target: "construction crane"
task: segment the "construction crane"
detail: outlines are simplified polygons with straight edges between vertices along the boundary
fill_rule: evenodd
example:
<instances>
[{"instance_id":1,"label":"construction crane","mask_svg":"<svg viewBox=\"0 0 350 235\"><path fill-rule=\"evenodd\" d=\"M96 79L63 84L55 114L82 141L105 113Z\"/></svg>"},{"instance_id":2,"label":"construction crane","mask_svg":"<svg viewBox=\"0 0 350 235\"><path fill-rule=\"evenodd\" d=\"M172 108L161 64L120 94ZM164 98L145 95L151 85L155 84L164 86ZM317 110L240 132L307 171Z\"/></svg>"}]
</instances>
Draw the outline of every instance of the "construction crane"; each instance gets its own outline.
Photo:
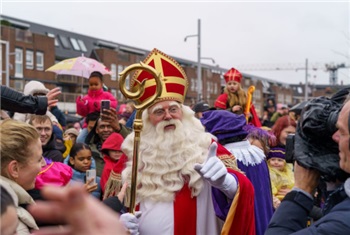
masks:
<instances>
[{"instance_id":1,"label":"construction crane","mask_svg":"<svg viewBox=\"0 0 350 235\"><path fill-rule=\"evenodd\" d=\"M310 69L315 70L324 70L325 72L329 72L329 81L330 85L334 85L338 84L338 70L342 68L350 68L350 65L346 65L345 63L336 64L332 63L313 63L309 64L307 58L305 64L299 63L276 64L261 64L239 65L235 66L241 71L270 71L277 70L275 71L282 70L280 71L291 70L297 71L300 70L306 70ZM307 75L307 70L306 73Z\"/></svg>"}]
</instances>

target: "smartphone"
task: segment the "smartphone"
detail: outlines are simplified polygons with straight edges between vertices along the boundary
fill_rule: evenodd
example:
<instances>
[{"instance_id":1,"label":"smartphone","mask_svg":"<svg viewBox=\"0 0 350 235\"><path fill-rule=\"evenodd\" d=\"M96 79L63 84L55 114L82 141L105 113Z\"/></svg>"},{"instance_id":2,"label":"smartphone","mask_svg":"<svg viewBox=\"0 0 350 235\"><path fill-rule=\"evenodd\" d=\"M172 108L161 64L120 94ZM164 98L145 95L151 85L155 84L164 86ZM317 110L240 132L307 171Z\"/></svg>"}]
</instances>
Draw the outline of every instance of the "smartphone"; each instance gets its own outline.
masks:
<instances>
[{"instance_id":1,"label":"smartphone","mask_svg":"<svg viewBox=\"0 0 350 235\"><path fill-rule=\"evenodd\" d=\"M110 109L110 100L101 100L100 111L101 114L104 113L106 114L107 113L102 111L105 109Z\"/></svg>"},{"instance_id":2,"label":"smartphone","mask_svg":"<svg viewBox=\"0 0 350 235\"><path fill-rule=\"evenodd\" d=\"M91 178L95 178L94 179L90 184L91 185L96 184L96 170L94 169L89 169L91 170L87 170L86 173L86 184Z\"/></svg>"}]
</instances>

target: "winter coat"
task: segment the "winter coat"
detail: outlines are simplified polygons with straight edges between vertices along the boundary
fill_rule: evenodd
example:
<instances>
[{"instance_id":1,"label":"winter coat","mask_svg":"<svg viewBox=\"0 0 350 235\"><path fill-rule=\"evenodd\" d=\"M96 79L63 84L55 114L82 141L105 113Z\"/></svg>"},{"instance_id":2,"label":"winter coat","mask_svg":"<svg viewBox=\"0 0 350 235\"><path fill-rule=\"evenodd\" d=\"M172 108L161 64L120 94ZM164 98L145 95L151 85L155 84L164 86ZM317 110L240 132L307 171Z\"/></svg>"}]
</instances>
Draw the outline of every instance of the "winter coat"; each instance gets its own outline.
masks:
<instances>
[{"instance_id":1,"label":"winter coat","mask_svg":"<svg viewBox=\"0 0 350 235\"><path fill-rule=\"evenodd\" d=\"M35 229L33 230L37 230L39 229L32 215L20 205L23 204L35 204L35 203L32 197L19 185L15 182L5 177L1 176L0 177L0 182L1 186L5 188L11 196L15 204L16 209L19 222L17 226L16 233L18 235L24 235L31 234L30 230Z\"/></svg>"},{"instance_id":2,"label":"winter coat","mask_svg":"<svg viewBox=\"0 0 350 235\"><path fill-rule=\"evenodd\" d=\"M100 112L100 104L101 100L110 100L110 107L116 109L117 105L117 101L113 95L111 93L103 91L102 87L101 89L97 91L93 90L88 90L88 94L83 97L79 96L76 100L76 108L77 114L78 114L84 117L88 114L96 111Z\"/></svg>"},{"instance_id":3,"label":"winter coat","mask_svg":"<svg viewBox=\"0 0 350 235\"><path fill-rule=\"evenodd\" d=\"M34 113L39 115L43 115L46 113L48 104L48 100L46 96L39 96L37 97L25 95L19 92L18 92L11 88L1 85L1 99L0 101L1 105L1 109L14 112L27 113Z\"/></svg>"},{"instance_id":4,"label":"winter coat","mask_svg":"<svg viewBox=\"0 0 350 235\"><path fill-rule=\"evenodd\" d=\"M36 178L35 187L35 189L39 189L40 190L43 186L47 185L51 185L60 186L58 187L66 186L70 181L73 175L73 172L71 167L65 164L60 162L56 162L52 161L52 162L47 163L47 165L43 167L42 168L41 172L39 172Z\"/></svg>"},{"instance_id":5,"label":"winter coat","mask_svg":"<svg viewBox=\"0 0 350 235\"><path fill-rule=\"evenodd\" d=\"M72 169L73 171L73 175L71 179L70 183L79 182L85 184L86 180L86 172L81 172L74 169ZM91 194L98 199L102 198L101 197L100 177L96 176L96 182L98 186L98 188L94 191Z\"/></svg>"},{"instance_id":6,"label":"winter coat","mask_svg":"<svg viewBox=\"0 0 350 235\"><path fill-rule=\"evenodd\" d=\"M42 147L43 149L43 155L44 157L52 160L58 162L63 162L64 158L63 157L63 153L65 152L66 148L62 140L57 139L53 133L48 143L44 146Z\"/></svg>"},{"instance_id":7,"label":"winter coat","mask_svg":"<svg viewBox=\"0 0 350 235\"><path fill-rule=\"evenodd\" d=\"M329 235L327 234L339 235L350 234L350 178L348 178L345 183L342 190L340 187L339 195L337 201L341 200L324 216L308 227L306 227L309 213L313 207L313 200L308 196L302 192L292 191L285 196L285 198L275 212L270 222L265 235L273 235L277 234L282 235L288 234L303 235L315 234L322 235Z\"/></svg>"},{"instance_id":8,"label":"winter coat","mask_svg":"<svg viewBox=\"0 0 350 235\"><path fill-rule=\"evenodd\" d=\"M123 165L121 169L123 169L125 164L125 159L124 161L120 159L117 161L113 160L108 154L108 150L122 151L121 150L121 146L124 140L124 138L118 133L112 133L104 142L102 145L101 151L104 155L103 157L105 164L102 172L101 179L101 184L102 192L104 192L105 186L110 174L115 165L120 164L119 161L123 162L122 165Z\"/></svg>"}]
</instances>

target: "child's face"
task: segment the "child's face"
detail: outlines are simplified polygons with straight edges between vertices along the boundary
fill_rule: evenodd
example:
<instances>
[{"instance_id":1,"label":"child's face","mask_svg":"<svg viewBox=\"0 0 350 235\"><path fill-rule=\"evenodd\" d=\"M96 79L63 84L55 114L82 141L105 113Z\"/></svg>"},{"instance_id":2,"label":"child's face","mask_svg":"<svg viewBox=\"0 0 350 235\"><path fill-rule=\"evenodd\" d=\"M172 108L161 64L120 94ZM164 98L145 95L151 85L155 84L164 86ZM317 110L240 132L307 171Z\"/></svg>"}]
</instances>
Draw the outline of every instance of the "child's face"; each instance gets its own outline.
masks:
<instances>
[{"instance_id":1,"label":"child's face","mask_svg":"<svg viewBox=\"0 0 350 235\"><path fill-rule=\"evenodd\" d=\"M118 161L122 155L123 154L122 151L109 150L108 153L110 157L113 161Z\"/></svg>"},{"instance_id":2,"label":"child's face","mask_svg":"<svg viewBox=\"0 0 350 235\"><path fill-rule=\"evenodd\" d=\"M280 158L270 158L269 161L269 165L274 168L278 170L282 171L285 165L285 160L284 160Z\"/></svg>"},{"instance_id":3,"label":"child's face","mask_svg":"<svg viewBox=\"0 0 350 235\"><path fill-rule=\"evenodd\" d=\"M81 172L85 172L90 169L92 161L92 155L90 150L86 149L83 149L79 151L75 157L70 157L70 162L74 169Z\"/></svg>"},{"instance_id":4,"label":"child's face","mask_svg":"<svg viewBox=\"0 0 350 235\"><path fill-rule=\"evenodd\" d=\"M230 81L225 85L227 86L227 90L232 93L234 93L238 91L240 87L240 83L239 83L235 81Z\"/></svg>"},{"instance_id":5,"label":"child's face","mask_svg":"<svg viewBox=\"0 0 350 235\"><path fill-rule=\"evenodd\" d=\"M102 87L102 82L100 78L98 77L93 77L89 78L89 90L100 90Z\"/></svg>"},{"instance_id":6,"label":"child's face","mask_svg":"<svg viewBox=\"0 0 350 235\"><path fill-rule=\"evenodd\" d=\"M132 113L134 109L132 104L127 103L125 107L125 112L130 113Z\"/></svg>"}]
</instances>

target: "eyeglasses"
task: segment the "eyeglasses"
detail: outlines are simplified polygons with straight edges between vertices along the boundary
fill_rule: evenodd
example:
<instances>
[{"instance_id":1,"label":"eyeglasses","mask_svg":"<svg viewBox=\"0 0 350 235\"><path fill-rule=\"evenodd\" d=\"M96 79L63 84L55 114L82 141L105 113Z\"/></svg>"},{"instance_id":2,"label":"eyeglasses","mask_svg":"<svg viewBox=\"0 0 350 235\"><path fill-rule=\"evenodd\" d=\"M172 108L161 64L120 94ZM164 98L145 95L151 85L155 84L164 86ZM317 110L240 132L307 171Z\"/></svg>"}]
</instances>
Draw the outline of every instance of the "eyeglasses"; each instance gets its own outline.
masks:
<instances>
[{"instance_id":1,"label":"eyeglasses","mask_svg":"<svg viewBox=\"0 0 350 235\"><path fill-rule=\"evenodd\" d=\"M158 117L161 117L165 115L166 114L166 110L168 110L168 111L170 115L174 115L178 113L180 110L181 109L177 106L172 106L174 107L170 107L169 109L160 109L155 110L152 114Z\"/></svg>"}]
</instances>

